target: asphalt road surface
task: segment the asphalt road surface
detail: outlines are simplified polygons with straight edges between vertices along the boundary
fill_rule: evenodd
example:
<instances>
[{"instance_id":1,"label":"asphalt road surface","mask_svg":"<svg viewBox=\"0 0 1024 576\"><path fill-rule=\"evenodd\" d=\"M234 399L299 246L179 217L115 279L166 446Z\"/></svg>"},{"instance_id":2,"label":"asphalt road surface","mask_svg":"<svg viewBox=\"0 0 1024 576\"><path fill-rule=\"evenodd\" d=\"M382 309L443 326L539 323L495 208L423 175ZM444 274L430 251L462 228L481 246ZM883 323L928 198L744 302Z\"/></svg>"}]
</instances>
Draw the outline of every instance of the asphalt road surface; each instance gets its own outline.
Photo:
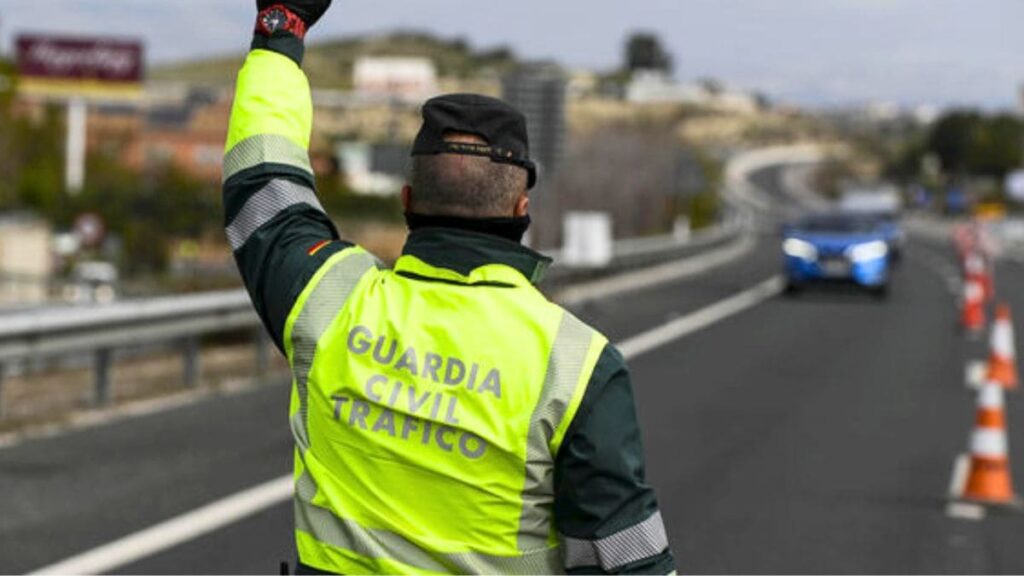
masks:
<instances>
[{"instance_id":1,"label":"asphalt road surface","mask_svg":"<svg viewBox=\"0 0 1024 576\"><path fill-rule=\"evenodd\" d=\"M974 415L974 398L963 386L964 362L985 357L984 346L958 333L951 247L922 241L911 243L887 301L848 290L812 291L793 298L778 296L631 360L646 444L649 481L656 487L680 572L715 573L1024 573L1024 513L990 513L981 521L950 518L944 512L954 457L965 450ZM25 572L80 553L288 473L292 447L286 423L288 388L283 384L0 450L0 572ZM702 276L580 305L576 311L618 342L746 290L779 273L778 237L762 231L755 248L738 261ZM213 532L113 569L120 573L276 573L281 560L293 560L291 505L283 502ZM1024 400L1011 394L1007 402L1015 478L1024 479ZM1006 263L999 271L999 289L1024 319L1024 267ZM757 175L778 203L788 203L778 169Z\"/></svg>"}]
</instances>

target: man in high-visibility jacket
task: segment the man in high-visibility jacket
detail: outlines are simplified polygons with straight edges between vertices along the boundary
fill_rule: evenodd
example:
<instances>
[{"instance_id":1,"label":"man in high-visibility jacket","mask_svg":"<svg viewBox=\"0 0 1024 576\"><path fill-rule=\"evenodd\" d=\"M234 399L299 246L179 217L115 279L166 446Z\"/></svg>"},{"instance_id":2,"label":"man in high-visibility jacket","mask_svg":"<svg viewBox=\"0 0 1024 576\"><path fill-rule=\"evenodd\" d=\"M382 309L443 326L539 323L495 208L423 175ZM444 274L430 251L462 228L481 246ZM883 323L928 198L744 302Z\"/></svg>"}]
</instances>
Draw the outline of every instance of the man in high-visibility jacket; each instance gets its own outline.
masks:
<instances>
[{"instance_id":1,"label":"man in high-visibility jacket","mask_svg":"<svg viewBox=\"0 0 1024 576\"><path fill-rule=\"evenodd\" d=\"M551 261L519 244L528 221L528 192L538 176L529 158L525 117L500 100L472 95L441 96L423 106L423 127L414 145L411 179L402 194L410 231L404 252L391 271L362 249L342 240L317 200L308 150L312 120L311 96L301 65L305 32L327 11L330 0L260 0L254 45L239 76L224 162L224 196L226 232L253 303L275 342L286 353L294 376L289 420L295 443L295 525L300 572L669 573L675 568L655 496L644 480L644 461L629 375L622 357L604 337L549 301L534 286Z\"/></svg>"}]
</instances>

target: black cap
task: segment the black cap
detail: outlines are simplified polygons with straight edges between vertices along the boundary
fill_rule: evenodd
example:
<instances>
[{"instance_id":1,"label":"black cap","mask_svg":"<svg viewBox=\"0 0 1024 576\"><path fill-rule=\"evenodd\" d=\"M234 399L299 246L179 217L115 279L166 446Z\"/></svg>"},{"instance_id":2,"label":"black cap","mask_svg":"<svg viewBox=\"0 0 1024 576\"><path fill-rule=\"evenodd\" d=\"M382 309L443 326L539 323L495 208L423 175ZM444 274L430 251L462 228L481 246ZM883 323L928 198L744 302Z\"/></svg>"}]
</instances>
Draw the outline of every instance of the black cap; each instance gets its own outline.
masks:
<instances>
[{"instance_id":1,"label":"black cap","mask_svg":"<svg viewBox=\"0 0 1024 576\"><path fill-rule=\"evenodd\" d=\"M422 110L423 124L412 147L412 156L443 154L458 154L488 157L494 162L515 165L528 171L528 188L533 188L537 181L537 167L529 157L529 144L525 116L510 105L498 99L474 94L453 94L433 98L425 103ZM485 140L488 144L479 144L445 141L444 135L453 132L473 134Z\"/></svg>"}]
</instances>

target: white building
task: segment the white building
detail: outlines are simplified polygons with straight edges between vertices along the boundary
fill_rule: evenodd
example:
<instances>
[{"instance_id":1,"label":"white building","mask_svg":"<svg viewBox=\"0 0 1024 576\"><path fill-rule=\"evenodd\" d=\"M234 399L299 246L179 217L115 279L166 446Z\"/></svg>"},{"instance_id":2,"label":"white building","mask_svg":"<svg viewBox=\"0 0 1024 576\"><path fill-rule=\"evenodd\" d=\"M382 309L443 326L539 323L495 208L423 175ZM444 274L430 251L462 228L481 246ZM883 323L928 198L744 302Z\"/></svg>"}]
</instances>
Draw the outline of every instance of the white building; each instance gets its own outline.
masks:
<instances>
[{"instance_id":1,"label":"white building","mask_svg":"<svg viewBox=\"0 0 1024 576\"><path fill-rule=\"evenodd\" d=\"M697 85L676 83L669 77L660 71L639 71L635 73L626 87L626 100L632 103L685 103L700 104L705 102L709 95L703 88Z\"/></svg>"},{"instance_id":2,"label":"white building","mask_svg":"<svg viewBox=\"0 0 1024 576\"><path fill-rule=\"evenodd\" d=\"M390 196L398 193L405 182L404 178L393 173L385 172L375 165L375 150L372 144L364 142L345 141L337 143L335 156L338 160L348 186L357 194L380 196Z\"/></svg>"},{"instance_id":3,"label":"white building","mask_svg":"<svg viewBox=\"0 0 1024 576\"><path fill-rule=\"evenodd\" d=\"M357 93L363 96L392 97L415 100L424 100L438 93L438 81L436 67L430 59L419 57L363 57L356 60L354 67L354 85Z\"/></svg>"},{"instance_id":4,"label":"white building","mask_svg":"<svg viewBox=\"0 0 1024 576\"><path fill-rule=\"evenodd\" d=\"M750 94L744 92L725 90L712 92L702 85L690 83L678 83L661 71L637 71L626 87L626 100L632 103L643 104L670 103L699 105L733 113L750 114L758 111L758 104L756 98Z\"/></svg>"}]
</instances>

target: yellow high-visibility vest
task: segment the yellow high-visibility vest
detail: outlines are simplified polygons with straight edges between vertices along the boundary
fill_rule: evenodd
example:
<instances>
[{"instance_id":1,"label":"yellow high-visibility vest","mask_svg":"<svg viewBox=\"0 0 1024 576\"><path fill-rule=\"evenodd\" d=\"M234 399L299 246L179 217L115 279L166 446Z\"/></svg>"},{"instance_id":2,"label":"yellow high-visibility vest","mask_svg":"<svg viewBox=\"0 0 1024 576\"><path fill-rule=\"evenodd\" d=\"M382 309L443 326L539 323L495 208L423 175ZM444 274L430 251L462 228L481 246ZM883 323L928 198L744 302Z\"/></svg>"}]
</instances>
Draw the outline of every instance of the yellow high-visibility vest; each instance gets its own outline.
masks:
<instances>
[{"instance_id":1,"label":"yellow high-visibility vest","mask_svg":"<svg viewBox=\"0 0 1024 576\"><path fill-rule=\"evenodd\" d=\"M285 345L294 378L289 419L295 440L296 536L301 562L323 570L345 573L471 572L494 573L558 573L563 565L552 519L554 462L567 429L578 408L606 339L543 297L520 272L504 264L483 265L466 275L429 265L410 254L402 257L392 271L379 269L374 258L360 248L349 248L333 256L313 277L299 297L285 326Z\"/></svg>"}]
</instances>

